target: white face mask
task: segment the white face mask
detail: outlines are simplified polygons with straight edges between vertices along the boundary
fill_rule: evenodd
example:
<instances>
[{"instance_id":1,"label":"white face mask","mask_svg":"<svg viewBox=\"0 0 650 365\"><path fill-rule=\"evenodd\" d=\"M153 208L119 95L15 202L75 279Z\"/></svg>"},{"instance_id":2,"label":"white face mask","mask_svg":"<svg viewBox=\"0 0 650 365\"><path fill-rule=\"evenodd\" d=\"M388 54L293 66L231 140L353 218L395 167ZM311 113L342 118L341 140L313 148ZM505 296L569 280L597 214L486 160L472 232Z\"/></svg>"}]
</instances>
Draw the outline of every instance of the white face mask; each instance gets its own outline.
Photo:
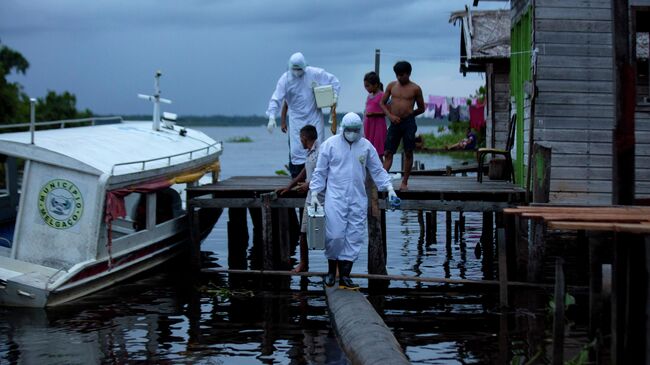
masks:
<instances>
[{"instance_id":1,"label":"white face mask","mask_svg":"<svg viewBox=\"0 0 650 365\"><path fill-rule=\"evenodd\" d=\"M304 70L300 69L292 69L291 72L293 76L298 78L303 76L304 72Z\"/></svg>"},{"instance_id":2,"label":"white face mask","mask_svg":"<svg viewBox=\"0 0 650 365\"><path fill-rule=\"evenodd\" d=\"M344 137L349 143L353 143L359 140L361 136L359 131L344 131Z\"/></svg>"}]
</instances>

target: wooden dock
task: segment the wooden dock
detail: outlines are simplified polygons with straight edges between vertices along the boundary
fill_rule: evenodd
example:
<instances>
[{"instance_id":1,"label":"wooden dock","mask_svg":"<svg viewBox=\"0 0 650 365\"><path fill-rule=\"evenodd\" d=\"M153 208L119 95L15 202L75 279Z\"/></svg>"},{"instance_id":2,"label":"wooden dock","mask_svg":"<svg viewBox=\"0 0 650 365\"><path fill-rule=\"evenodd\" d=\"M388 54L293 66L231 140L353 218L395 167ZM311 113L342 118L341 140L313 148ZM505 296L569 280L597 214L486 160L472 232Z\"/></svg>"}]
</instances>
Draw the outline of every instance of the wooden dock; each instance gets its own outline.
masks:
<instances>
[{"instance_id":1,"label":"wooden dock","mask_svg":"<svg viewBox=\"0 0 650 365\"><path fill-rule=\"evenodd\" d=\"M274 270L288 270L291 266L291 248L298 240L291 233L298 230L295 209L305 207L305 194L292 191L280 197L274 191L286 186L290 180L284 176L236 176L213 184L188 188L188 212L191 227L197 228L198 211L203 208L228 208L228 270L248 270L247 252L248 240L247 214L253 223L253 241L258 258L251 258L251 269L260 269L262 273ZM409 181L409 190L399 191L400 180L393 183L401 202L401 210L417 210L421 231L428 243L435 242L437 234L437 211L446 211L446 249L452 251L451 239L453 231L458 239L464 230L464 212L483 212L483 251L491 256L493 246L494 213L499 241L499 267L502 304L507 305L507 270L505 232L508 225L503 216L504 209L525 203L526 190L506 181L493 181L477 182L476 177L454 176L412 176ZM408 362L395 338L362 294L328 288L327 293L328 306L333 325L348 357L359 363L404 363ZM386 193L376 191L372 183L366 182L368 198L368 272L369 276L386 275L386 258L388 241L386 237ZM200 236L194 231L192 250L192 266L198 271L200 267ZM452 229L452 211L459 212L458 219ZM388 286L388 280L375 280L375 285Z\"/></svg>"},{"instance_id":2,"label":"wooden dock","mask_svg":"<svg viewBox=\"0 0 650 365\"><path fill-rule=\"evenodd\" d=\"M305 194L292 191L280 197L274 191L285 186L291 181L285 176L235 176L210 185L188 188L188 209L191 222L201 208L229 208L228 237L229 269L247 269L246 248L248 240L247 214L250 214L254 227L252 240L262 246L261 255L255 268L266 270L282 270L290 268L290 247L298 240L292 234L297 223L293 209L304 207ZM399 191L399 180L393 183L401 202L400 210L415 210L419 212L420 228L428 243L435 242L437 234L437 211L446 211L446 237L447 249L451 250L452 233L459 238L464 230L464 212L483 212L483 235L486 252L491 251L493 240L494 215L496 214L496 229L503 231L500 237L506 237L504 229L514 229L514 224L508 225L502 214L504 209L525 203L526 191L510 182L486 180L482 183L477 182L475 177L455 176L412 176L409 182L409 190ZM386 274L386 193L374 191L368 186L369 205L368 220L369 237L368 262L368 274ZM200 270L200 242L194 240L193 248L194 266ZM452 222L452 211L459 212L457 221ZM500 253L506 256L505 247ZM510 255L514 256L514 250L510 249ZM506 265L505 256L501 264ZM504 266L502 272L508 272Z\"/></svg>"},{"instance_id":3,"label":"wooden dock","mask_svg":"<svg viewBox=\"0 0 650 365\"><path fill-rule=\"evenodd\" d=\"M505 208L519 205L525 201L525 190L511 183L504 181L485 181L479 184L474 177L442 176L412 176L409 181L409 189L405 191L399 191L400 182L396 180L393 184L398 195L402 201L401 210L477 211L501 211ZM261 208L263 204L263 195L274 191L279 188L285 187L290 181L288 177L280 176L236 176L217 183L187 189L189 206L198 207L242 208ZM291 192L283 196L276 197L269 202L270 208L300 208L304 206L305 194ZM385 210L385 201L379 201L380 208ZM385 198L384 194L380 191L379 198Z\"/></svg>"}]
</instances>

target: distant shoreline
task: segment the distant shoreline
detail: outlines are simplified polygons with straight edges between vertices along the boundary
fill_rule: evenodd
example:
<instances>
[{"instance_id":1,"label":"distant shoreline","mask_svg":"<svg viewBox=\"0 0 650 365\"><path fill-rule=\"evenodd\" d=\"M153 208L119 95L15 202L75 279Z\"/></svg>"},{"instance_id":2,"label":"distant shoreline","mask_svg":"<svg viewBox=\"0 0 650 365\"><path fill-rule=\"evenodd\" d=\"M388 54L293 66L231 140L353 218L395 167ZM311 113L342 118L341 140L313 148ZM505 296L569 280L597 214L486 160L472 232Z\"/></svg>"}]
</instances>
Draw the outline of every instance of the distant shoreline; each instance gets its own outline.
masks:
<instances>
[{"instance_id":1,"label":"distant shoreline","mask_svg":"<svg viewBox=\"0 0 650 365\"><path fill-rule=\"evenodd\" d=\"M257 126L266 125L268 121L268 117L256 115L248 116L235 116L213 115L211 116L189 116L179 117L177 121L177 125L188 126L197 126L201 127L214 126ZM422 118L417 118L417 123L420 125L446 125L448 122L442 119ZM123 116L123 120L151 120L151 115L127 115ZM337 113L337 120L342 120L344 113ZM324 114L324 119L329 120L329 114ZM279 123L279 118L276 118L278 125Z\"/></svg>"}]
</instances>

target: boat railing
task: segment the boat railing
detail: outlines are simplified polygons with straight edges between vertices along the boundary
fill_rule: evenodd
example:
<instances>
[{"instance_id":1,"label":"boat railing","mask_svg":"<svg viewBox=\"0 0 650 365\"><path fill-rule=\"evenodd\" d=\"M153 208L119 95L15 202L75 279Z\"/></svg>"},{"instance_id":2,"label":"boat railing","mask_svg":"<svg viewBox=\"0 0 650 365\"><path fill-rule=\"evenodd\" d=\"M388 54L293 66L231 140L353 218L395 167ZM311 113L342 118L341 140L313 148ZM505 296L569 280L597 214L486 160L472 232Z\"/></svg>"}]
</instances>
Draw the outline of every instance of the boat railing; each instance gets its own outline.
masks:
<instances>
[{"instance_id":1,"label":"boat railing","mask_svg":"<svg viewBox=\"0 0 650 365\"><path fill-rule=\"evenodd\" d=\"M210 154L210 149L214 149L215 152L221 148L217 148L217 144L221 147L222 142L216 142L212 144L202 148L190 151L151 159L134 161L130 162L120 163L113 165L111 171L111 175L114 175L115 169L120 166L122 167L130 165L140 165L141 171L144 171L147 165L156 162L167 160L167 166L172 166L172 159L186 155L188 155L190 161L196 155L206 156ZM205 151L204 154L201 152Z\"/></svg>"},{"instance_id":2,"label":"boat railing","mask_svg":"<svg viewBox=\"0 0 650 365\"><path fill-rule=\"evenodd\" d=\"M116 116L110 117L94 117L75 119L61 120L53 121L49 121L34 123L35 128L46 126L54 126L59 125L59 128L64 128L67 126L85 123L89 123L93 126L98 124L113 124L111 123L104 123L108 121L115 120L115 123L122 123L123 121L122 117ZM0 130L25 128L28 129L30 128L30 123L19 123L17 124L0 124Z\"/></svg>"}]
</instances>

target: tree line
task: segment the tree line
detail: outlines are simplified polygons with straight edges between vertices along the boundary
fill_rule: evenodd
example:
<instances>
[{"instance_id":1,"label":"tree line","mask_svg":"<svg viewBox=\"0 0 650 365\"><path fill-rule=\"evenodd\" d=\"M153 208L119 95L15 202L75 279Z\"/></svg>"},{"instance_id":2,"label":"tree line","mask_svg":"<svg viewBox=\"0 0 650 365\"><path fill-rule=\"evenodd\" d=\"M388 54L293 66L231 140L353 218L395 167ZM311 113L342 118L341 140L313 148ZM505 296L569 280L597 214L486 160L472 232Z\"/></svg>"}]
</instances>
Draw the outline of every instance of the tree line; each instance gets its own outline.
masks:
<instances>
[{"instance_id":1,"label":"tree line","mask_svg":"<svg viewBox=\"0 0 650 365\"><path fill-rule=\"evenodd\" d=\"M24 123L30 121L30 107L29 96L23 91L23 87L20 83L7 81L7 77L12 74L21 74L25 75L29 67L29 62L21 53L4 45L0 41L0 124L7 124ZM92 117L94 115L88 108L82 111L76 109L76 96L68 91L60 93L48 89L46 96L37 98L35 107L37 121L47 121Z\"/></svg>"}]
</instances>

